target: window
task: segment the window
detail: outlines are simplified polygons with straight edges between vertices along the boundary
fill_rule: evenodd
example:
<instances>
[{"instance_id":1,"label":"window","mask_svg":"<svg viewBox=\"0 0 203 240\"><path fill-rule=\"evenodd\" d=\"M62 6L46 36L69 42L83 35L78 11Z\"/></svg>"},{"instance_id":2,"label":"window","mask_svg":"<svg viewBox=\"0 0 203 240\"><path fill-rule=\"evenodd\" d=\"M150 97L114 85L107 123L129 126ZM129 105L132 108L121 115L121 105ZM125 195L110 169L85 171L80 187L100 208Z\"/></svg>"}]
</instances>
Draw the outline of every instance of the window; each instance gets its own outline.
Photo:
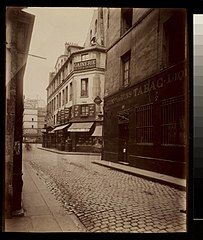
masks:
<instances>
[{"instance_id":1,"label":"window","mask_svg":"<svg viewBox=\"0 0 203 240\"><path fill-rule=\"evenodd\" d=\"M129 85L130 81L130 61L131 55L130 51L128 52L124 55L123 55L121 59L122 59L122 85L123 87L127 87Z\"/></svg>"},{"instance_id":2,"label":"window","mask_svg":"<svg viewBox=\"0 0 203 240\"><path fill-rule=\"evenodd\" d=\"M34 128L34 125L32 125L32 128Z\"/></svg>"},{"instance_id":3,"label":"window","mask_svg":"<svg viewBox=\"0 0 203 240\"><path fill-rule=\"evenodd\" d=\"M81 61L89 60L88 59L88 53L84 54L81 54Z\"/></svg>"},{"instance_id":4,"label":"window","mask_svg":"<svg viewBox=\"0 0 203 240\"><path fill-rule=\"evenodd\" d=\"M68 85L66 88L66 100L65 100L67 104L68 100Z\"/></svg>"},{"instance_id":5,"label":"window","mask_svg":"<svg viewBox=\"0 0 203 240\"><path fill-rule=\"evenodd\" d=\"M81 116L88 116L89 114L89 106L87 105L82 105L81 108Z\"/></svg>"},{"instance_id":6,"label":"window","mask_svg":"<svg viewBox=\"0 0 203 240\"><path fill-rule=\"evenodd\" d=\"M57 94L57 110L59 107L59 98Z\"/></svg>"},{"instance_id":7,"label":"window","mask_svg":"<svg viewBox=\"0 0 203 240\"><path fill-rule=\"evenodd\" d=\"M163 24L163 47L162 45L163 51L163 67L168 67L177 63L184 60L185 44L185 29L184 31L185 25L185 18L183 14L184 13L179 12L168 20Z\"/></svg>"},{"instance_id":8,"label":"window","mask_svg":"<svg viewBox=\"0 0 203 240\"><path fill-rule=\"evenodd\" d=\"M97 18L95 21L95 35L97 32Z\"/></svg>"},{"instance_id":9,"label":"window","mask_svg":"<svg viewBox=\"0 0 203 240\"><path fill-rule=\"evenodd\" d=\"M172 98L164 100L161 103L161 113L162 125L161 123L162 131L162 144L165 145L171 145L169 144L178 145L184 145L185 140L184 137L185 128L184 125L184 96L180 96L178 97Z\"/></svg>"},{"instance_id":10,"label":"window","mask_svg":"<svg viewBox=\"0 0 203 240\"><path fill-rule=\"evenodd\" d=\"M59 93L59 109L61 106L61 93Z\"/></svg>"},{"instance_id":11,"label":"window","mask_svg":"<svg viewBox=\"0 0 203 240\"><path fill-rule=\"evenodd\" d=\"M91 45L92 37L92 30L90 30L90 43Z\"/></svg>"},{"instance_id":12,"label":"window","mask_svg":"<svg viewBox=\"0 0 203 240\"><path fill-rule=\"evenodd\" d=\"M62 91L62 107L65 103L65 97L64 88Z\"/></svg>"},{"instance_id":13,"label":"window","mask_svg":"<svg viewBox=\"0 0 203 240\"><path fill-rule=\"evenodd\" d=\"M69 99L71 102L72 98L72 81L70 84L70 88Z\"/></svg>"},{"instance_id":14,"label":"window","mask_svg":"<svg viewBox=\"0 0 203 240\"><path fill-rule=\"evenodd\" d=\"M132 8L126 8L124 9L125 8L121 9L121 35L123 35L127 30L128 32L128 29L132 27L132 15L133 11Z\"/></svg>"},{"instance_id":15,"label":"window","mask_svg":"<svg viewBox=\"0 0 203 240\"><path fill-rule=\"evenodd\" d=\"M148 144L153 142L152 135L152 131L153 127L152 122L152 104L148 104L150 105L141 106L136 108L136 142L139 143Z\"/></svg>"},{"instance_id":16,"label":"window","mask_svg":"<svg viewBox=\"0 0 203 240\"><path fill-rule=\"evenodd\" d=\"M64 80L64 71L61 71L61 82L65 81Z\"/></svg>"},{"instance_id":17,"label":"window","mask_svg":"<svg viewBox=\"0 0 203 240\"><path fill-rule=\"evenodd\" d=\"M84 78L86 79L81 79L81 97L88 97L88 78Z\"/></svg>"},{"instance_id":18,"label":"window","mask_svg":"<svg viewBox=\"0 0 203 240\"><path fill-rule=\"evenodd\" d=\"M110 9L108 7L107 20L107 28L109 28L109 24L110 16Z\"/></svg>"},{"instance_id":19,"label":"window","mask_svg":"<svg viewBox=\"0 0 203 240\"><path fill-rule=\"evenodd\" d=\"M34 118L32 118L32 121L34 121Z\"/></svg>"},{"instance_id":20,"label":"window","mask_svg":"<svg viewBox=\"0 0 203 240\"><path fill-rule=\"evenodd\" d=\"M72 62L71 60L69 65L70 69L70 72L72 72Z\"/></svg>"}]
</instances>

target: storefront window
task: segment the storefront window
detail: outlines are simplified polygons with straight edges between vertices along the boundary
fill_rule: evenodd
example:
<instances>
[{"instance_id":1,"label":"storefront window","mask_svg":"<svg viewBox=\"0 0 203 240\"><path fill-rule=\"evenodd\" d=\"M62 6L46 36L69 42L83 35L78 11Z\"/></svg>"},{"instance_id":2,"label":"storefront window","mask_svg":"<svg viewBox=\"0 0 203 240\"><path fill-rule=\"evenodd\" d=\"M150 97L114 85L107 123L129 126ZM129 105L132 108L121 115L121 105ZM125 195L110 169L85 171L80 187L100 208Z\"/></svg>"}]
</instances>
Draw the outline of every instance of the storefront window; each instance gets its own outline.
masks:
<instances>
[{"instance_id":1,"label":"storefront window","mask_svg":"<svg viewBox=\"0 0 203 240\"><path fill-rule=\"evenodd\" d=\"M184 97L182 96L178 96L180 97L176 97L168 99L162 101L161 106L162 123L161 128L162 126L162 144L165 145L184 145Z\"/></svg>"},{"instance_id":2,"label":"storefront window","mask_svg":"<svg viewBox=\"0 0 203 240\"><path fill-rule=\"evenodd\" d=\"M146 143L148 144L153 142L152 137L152 131L153 127L152 122L152 113L153 107L152 109L152 104L147 105L141 106L136 108L136 142L139 143Z\"/></svg>"},{"instance_id":3,"label":"storefront window","mask_svg":"<svg viewBox=\"0 0 203 240\"><path fill-rule=\"evenodd\" d=\"M93 143L93 138L88 136L82 135L83 134L79 135L78 139L77 140L77 145L92 145Z\"/></svg>"},{"instance_id":4,"label":"storefront window","mask_svg":"<svg viewBox=\"0 0 203 240\"><path fill-rule=\"evenodd\" d=\"M81 116L88 116L89 114L89 106L87 105L82 105L81 108Z\"/></svg>"}]
</instances>

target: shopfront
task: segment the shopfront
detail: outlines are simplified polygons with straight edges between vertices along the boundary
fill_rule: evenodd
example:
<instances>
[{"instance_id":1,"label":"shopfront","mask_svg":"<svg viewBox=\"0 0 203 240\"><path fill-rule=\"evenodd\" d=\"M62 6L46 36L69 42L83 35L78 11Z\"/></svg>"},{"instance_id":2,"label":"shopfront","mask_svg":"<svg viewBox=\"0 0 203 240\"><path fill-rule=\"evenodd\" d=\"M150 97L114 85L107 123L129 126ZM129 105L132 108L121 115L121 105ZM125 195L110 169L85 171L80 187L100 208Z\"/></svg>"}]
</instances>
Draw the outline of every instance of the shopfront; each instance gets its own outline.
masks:
<instances>
[{"instance_id":1,"label":"shopfront","mask_svg":"<svg viewBox=\"0 0 203 240\"><path fill-rule=\"evenodd\" d=\"M93 137L91 136L93 131L94 126L94 122L81 122L77 123L72 123L71 126L67 130L70 135L70 136L72 143L72 151L75 152L92 152L93 150Z\"/></svg>"},{"instance_id":2,"label":"shopfront","mask_svg":"<svg viewBox=\"0 0 203 240\"><path fill-rule=\"evenodd\" d=\"M184 177L187 157L187 148L188 112L186 104L186 94L187 74L185 63L182 62L159 73L145 80L138 84L119 92L104 99L104 159L106 160L128 164L140 168L179 177Z\"/></svg>"}]
</instances>

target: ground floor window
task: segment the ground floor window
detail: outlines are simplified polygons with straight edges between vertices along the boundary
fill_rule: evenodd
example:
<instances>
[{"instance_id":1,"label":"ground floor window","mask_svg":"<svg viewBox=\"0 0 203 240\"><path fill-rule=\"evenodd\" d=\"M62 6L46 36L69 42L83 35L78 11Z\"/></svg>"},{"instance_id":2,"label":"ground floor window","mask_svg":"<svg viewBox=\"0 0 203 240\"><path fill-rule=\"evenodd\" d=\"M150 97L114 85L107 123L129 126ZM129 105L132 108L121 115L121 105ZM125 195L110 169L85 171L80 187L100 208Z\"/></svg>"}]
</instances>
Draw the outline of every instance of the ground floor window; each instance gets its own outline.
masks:
<instances>
[{"instance_id":1,"label":"ground floor window","mask_svg":"<svg viewBox=\"0 0 203 240\"><path fill-rule=\"evenodd\" d=\"M161 123L162 131L162 144L167 145L172 145L170 144L177 145L184 145L184 133L185 129L184 124L184 96L177 96L179 97L170 98L162 101L161 104L161 113L162 125Z\"/></svg>"},{"instance_id":2,"label":"ground floor window","mask_svg":"<svg viewBox=\"0 0 203 240\"><path fill-rule=\"evenodd\" d=\"M151 104L147 104L149 105L140 106L135 109L136 117L136 142L145 144L146 143L151 143L153 142L152 135L152 131L153 127L152 123L152 119L153 105Z\"/></svg>"},{"instance_id":3,"label":"ground floor window","mask_svg":"<svg viewBox=\"0 0 203 240\"><path fill-rule=\"evenodd\" d=\"M77 145L92 145L93 143L93 137L85 135L86 134L80 134L77 138Z\"/></svg>"}]
</instances>

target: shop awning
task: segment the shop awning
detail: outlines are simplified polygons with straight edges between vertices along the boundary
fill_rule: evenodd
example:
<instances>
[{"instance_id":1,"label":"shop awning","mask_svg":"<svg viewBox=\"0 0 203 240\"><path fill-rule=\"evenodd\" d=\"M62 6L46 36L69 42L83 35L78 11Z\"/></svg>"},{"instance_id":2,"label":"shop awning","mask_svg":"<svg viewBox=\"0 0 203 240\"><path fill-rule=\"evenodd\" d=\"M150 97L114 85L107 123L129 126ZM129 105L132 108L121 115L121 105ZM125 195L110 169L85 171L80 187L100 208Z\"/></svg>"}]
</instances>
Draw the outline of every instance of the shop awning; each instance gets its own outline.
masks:
<instances>
[{"instance_id":1,"label":"shop awning","mask_svg":"<svg viewBox=\"0 0 203 240\"><path fill-rule=\"evenodd\" d=\"M93 134L91 135L94 137L98 136L96 137L102 137L102 126L96 126Z\"/></svg>"},{"instance_id":2,"label":"shop awning","mask_svg":"<svg viewBox=\"0 0 203 240\"><path fill-rule=\"evenodd\" d=\"M46 129L42 128L44 129L41 129L42 134L43 133L46 133L47 132Z\"/></svg>"},{"instance_id":3,"label":"shop awning","mask_svg":"<svg viewBox=\"0 0 203 240\"><path fill-rule=\"evenodd\" d=\"M89 132L89 131L93 124L93 122L84 122L82 123L72 123L72 125L68 128L68 132Z\"/></svg>"},{"instance_id":4,"label":"shop awning","mask_svg":"<svg viewBox=\"0 0 203 240\"><path fill-rule=\"evenodd\" d=\"M57 127L52 130L52 131L56 132L55 131L61 130L69 126L71 124L64 124L66 125L62 125Z\"/></svg>"}]
</instances>

